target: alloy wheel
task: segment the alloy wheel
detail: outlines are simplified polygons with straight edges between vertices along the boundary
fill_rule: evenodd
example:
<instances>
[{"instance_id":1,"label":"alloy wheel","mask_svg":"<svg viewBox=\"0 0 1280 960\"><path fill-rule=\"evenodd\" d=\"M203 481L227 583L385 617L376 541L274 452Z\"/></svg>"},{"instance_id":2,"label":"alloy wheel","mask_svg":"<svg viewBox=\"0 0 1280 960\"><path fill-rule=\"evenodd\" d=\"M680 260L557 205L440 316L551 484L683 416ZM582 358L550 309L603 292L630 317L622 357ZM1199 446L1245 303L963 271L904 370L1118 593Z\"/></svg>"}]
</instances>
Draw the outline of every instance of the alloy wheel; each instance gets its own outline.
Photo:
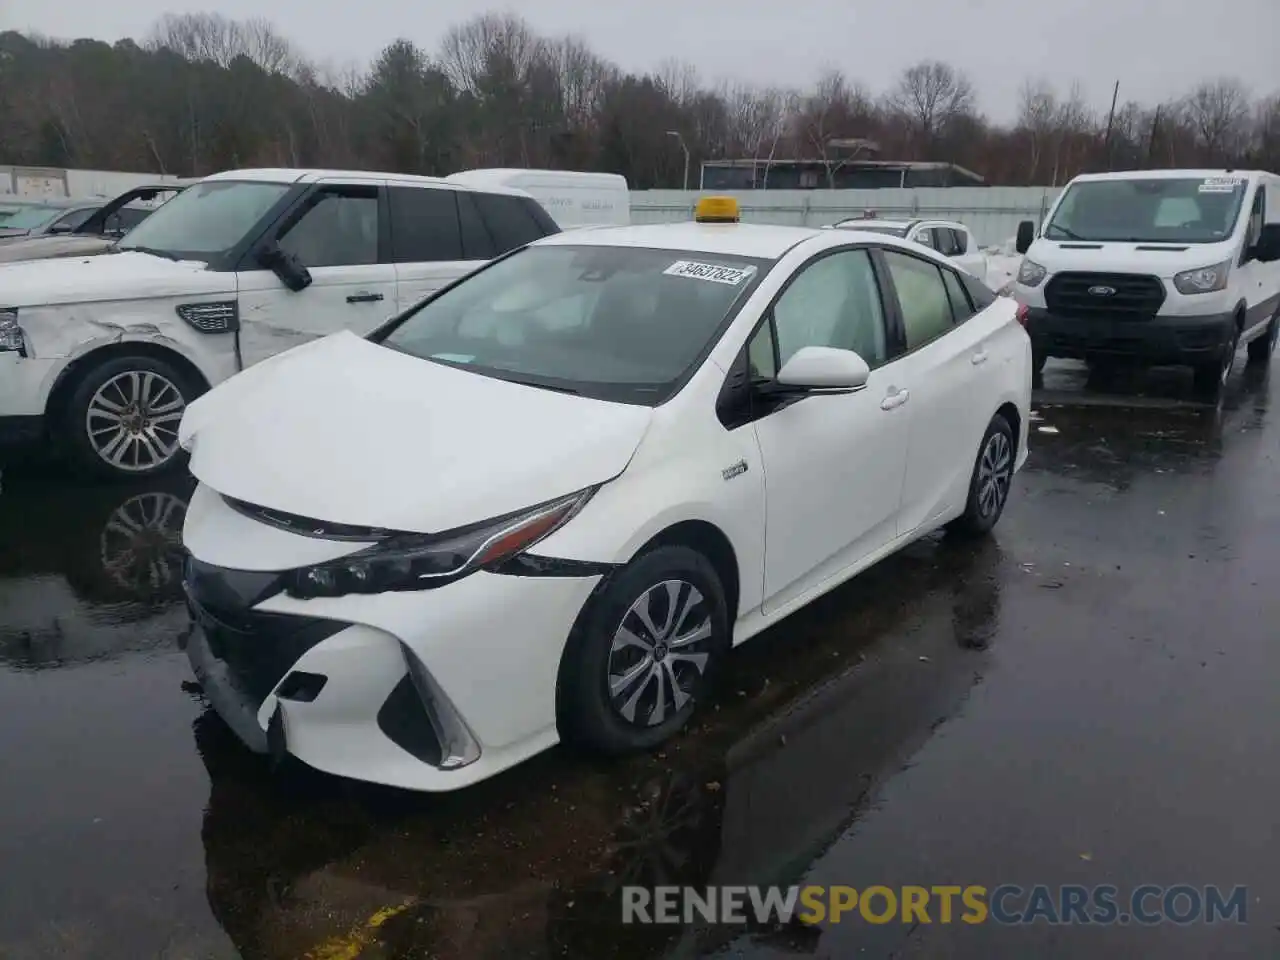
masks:
<instances>
[{"instance_id":1,"label":"alloy wheel","mask_svg":"<svg viewBox=\"0 0 1280 960\"><path fill-rule=\"evenodd\" d=\"M631 605L615 631L608 662L609 699L615 711L628 723L639 726L658 726L690 705L710 660L712 635L711 611L701 592L691 583L675 579L662 581L649 588Z\"/></svg>"},{"instance_id":2,"label":"alloy wheel","mask_svg":"<svg viewBox=\"0 0 1280 960\"><path fill-rule=\"evenodd\" d=\"M997 514L1007 498L1012 474L1012 446L1008 437L1004 432L994 432L988 439L979 461L978 500L980 515L985 519Z\"/></svg>"},{"instance_id":3,"label":"alloy wheel","mask_svg":"<svg viewBox=\"0 0 1280 960\"><path fill-rule=\"evenodd\" d=\"M178 427L186 407L186 400L181 391L170 379L155 371L124 371L109 379L92 395L85 417L85 427L90 446L99 457L116 469L128 472L141 472L160 467L178 452Z\"/></svg>"}]
</instances>

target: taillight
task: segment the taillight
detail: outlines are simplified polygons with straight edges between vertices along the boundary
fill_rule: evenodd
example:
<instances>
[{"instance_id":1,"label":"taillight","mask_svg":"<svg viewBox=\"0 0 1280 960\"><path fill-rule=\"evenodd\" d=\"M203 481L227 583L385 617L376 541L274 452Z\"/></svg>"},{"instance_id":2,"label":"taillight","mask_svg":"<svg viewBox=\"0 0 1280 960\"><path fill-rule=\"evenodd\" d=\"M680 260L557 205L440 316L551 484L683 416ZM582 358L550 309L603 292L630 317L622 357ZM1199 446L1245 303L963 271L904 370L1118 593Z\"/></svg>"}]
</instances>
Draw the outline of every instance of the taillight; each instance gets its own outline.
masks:
<instances>
[{"instance_id":1,"label":"taillight","mask_svg":"<svg viewBox=\"0 0 1280 960\"><path fill-rule=\"evenodd\" d=\"M1026 329L1028 327L1029 317L1029 308L1024 304L1019 304L1017 308L1016 315L1017 322Z\"/></svg>"}]
</instances>

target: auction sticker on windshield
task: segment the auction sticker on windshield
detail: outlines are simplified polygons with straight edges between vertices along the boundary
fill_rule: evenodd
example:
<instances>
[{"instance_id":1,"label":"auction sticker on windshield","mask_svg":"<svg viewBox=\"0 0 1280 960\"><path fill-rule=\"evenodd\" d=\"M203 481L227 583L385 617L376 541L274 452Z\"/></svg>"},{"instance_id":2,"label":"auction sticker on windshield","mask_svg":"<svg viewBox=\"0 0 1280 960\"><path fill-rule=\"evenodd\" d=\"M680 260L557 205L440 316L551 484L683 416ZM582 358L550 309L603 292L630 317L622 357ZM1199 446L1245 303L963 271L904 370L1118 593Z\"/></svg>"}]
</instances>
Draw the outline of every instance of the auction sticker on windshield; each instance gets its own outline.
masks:
<instances>
[{"instance_id":1,"label":"auction sticker on windshield","mask_svg":"<svg viewBox=\"0 0 1280 960\"><path fill-rule=\"evenodd\" d=\"M675 262L662 272L666 275L686 277L735 286L739 285L755 273L755 267L735 268L701 262L680 260Z\"/></svg>"},{"instance_id":2,"label":"auction sticker on windshield","mask_svg":"<svg viewBox=\"0 0 1280 960\"><path fill-rule=\"evenodd\" d=\"M1199 192L1206 193L1232 193L1244 183L1243 178L1229 177L1206 178L1199 187Z\"/></svg>"}]
</instances>

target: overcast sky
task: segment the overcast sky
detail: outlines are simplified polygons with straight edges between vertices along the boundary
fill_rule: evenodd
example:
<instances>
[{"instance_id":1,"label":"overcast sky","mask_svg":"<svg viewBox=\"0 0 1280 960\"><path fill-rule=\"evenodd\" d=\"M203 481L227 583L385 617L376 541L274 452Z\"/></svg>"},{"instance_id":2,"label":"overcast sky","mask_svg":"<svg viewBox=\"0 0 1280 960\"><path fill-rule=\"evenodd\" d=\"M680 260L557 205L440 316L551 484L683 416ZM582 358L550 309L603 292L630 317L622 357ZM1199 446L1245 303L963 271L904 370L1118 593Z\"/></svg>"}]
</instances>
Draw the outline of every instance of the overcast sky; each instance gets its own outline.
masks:
<instances>
[{"instance_id":1,"label":"overcast sky","mask_svg":"<svg viewBox=\"0 0 1280 960\"><path fill-rule=\"evenodd\" d=\"M1000 120L1012 118L1023 78L1042 75L1064 89L1079 80L1094 107L1106 109L1114 81L1120 80L1120 97L1155 102L1181 93L1197 79L1224 74L1236 75L1258 93L1280 90L1280 0L1238 0L1217 4L1196 0L720 0L529 0L466 4L445 0L200 0L0 0L0 28L38 31L58 38L143 36L162 13L214 10L234 19L265 15L315 60L368 63L386 43L402 35L432 51L450 25L485 10L516 10L541 33L579 33L601 54L630 70L646 70L670 55L694 63L704 79L740 79L759 83L800 86L812 81L823 66L834 65L878 91L888 87L903 67L924 58L946 60L966 71L975 82L984 111Z\"/></svg>"}]
</instances>

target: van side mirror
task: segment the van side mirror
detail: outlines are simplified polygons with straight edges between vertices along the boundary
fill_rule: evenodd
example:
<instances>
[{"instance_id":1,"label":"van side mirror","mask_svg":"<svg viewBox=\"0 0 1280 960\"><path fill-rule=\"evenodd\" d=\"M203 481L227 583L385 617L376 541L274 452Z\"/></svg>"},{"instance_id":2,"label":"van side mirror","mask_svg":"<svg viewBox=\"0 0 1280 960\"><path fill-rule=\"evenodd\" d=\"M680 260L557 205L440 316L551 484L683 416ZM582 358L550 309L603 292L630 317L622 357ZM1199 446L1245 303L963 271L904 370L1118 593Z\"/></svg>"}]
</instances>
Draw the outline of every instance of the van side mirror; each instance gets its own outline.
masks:
<instances>
[{"instance_id":1,"label":"van side mirror","mask_svg":"<svg viewBox=\"0 0 1280 960\"><path fill-rule=\"evenodd\" d=\"M260 251L256 259L264 267L273 271L285 286L293 292L299 292L311 284L312 278L308 270L296 256L283 250L277 245L273 243Z\"/></svg>"},{"instance_id":2,"label":"van side mirror","mask_svg":"<svg viewBox=\"0 0 1280 960\"><path fill-rule=\"evenodd\" d=\"M1259 238L1252 248L1251 255L1256 261L1269 263L1280 261L1280 224L1265 224L1262 228Z\"/></svg>"},{"instance_id":3,"label":"van side mirror","mask_svg":"<svg viewBox=\"0 0 1280 960\"><path fill-rule=\"evenodd\" d=\"M1019 223L1017 230L1015 245L1016 252L1019 254L1025 254L1029 249L1035 238L1035 225L1033 221L1025 220Z\"/></svg>"}]
</instances>

